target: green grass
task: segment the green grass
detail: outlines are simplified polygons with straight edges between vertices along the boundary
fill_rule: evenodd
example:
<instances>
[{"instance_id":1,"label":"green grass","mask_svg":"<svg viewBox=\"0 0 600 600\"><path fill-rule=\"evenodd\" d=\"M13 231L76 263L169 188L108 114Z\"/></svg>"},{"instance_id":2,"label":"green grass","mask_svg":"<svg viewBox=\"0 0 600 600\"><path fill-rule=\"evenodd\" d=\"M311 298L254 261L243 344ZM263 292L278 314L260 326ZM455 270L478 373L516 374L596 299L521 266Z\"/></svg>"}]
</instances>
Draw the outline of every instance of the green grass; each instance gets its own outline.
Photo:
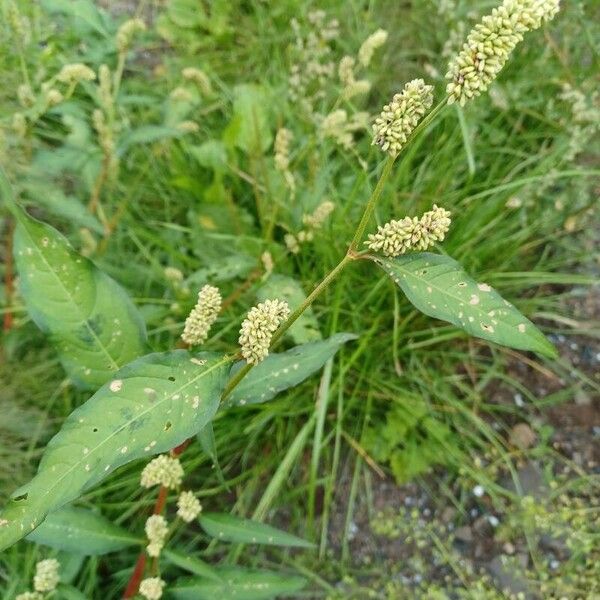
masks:
<instances>
[{"instance_id":1,"label":"green grass","mask_svg":"<svg viewBox=\"0 0 600 600\"><path fill-rule=\"evenodd\" d=\"M182 81L178 71L184 66L202 66L215 90L185 117L198 122L199 132L133 147L122 157L118 179L104 190L101 202L108 219L118 214L115 230L94 251L92 259L127 288L147 320L152 348L174 348L193 298L206 273L234 300L222 314L208 348L227 352L235 350L240 321L255 300L260 278L244 283L266 248L276 257L276 272L296 278L308 293L344 255L363 207L377 180L383 159L367 132L360 132L351 151L319 136L319 130L286 95L293 39L289 16L302 20L312 3L302 0L231 2L225 32L213 22L190 31L199 44L193 53L185 42L171 47L152 28L137 42L121 86L130 101L119 106L130 128L162 121L166 95ZM438 473L442 502L465 510L469 495L456 496L456 481L482 482L501 511L511 515L516 498L496 483L497 471L515 474L522 457L507 445L507 432L516 421L543 417L546 406L570 402L577 388L598 398L599 381L563 357L555 362L528 355L532 367L564 379L560 390L543 396L507 368L524 359L516 353L468 338L455 328L419 314L384 275L358 260L318 300L313 308L323 335L344 331L358 334L319 375L264 405L227 411L215 420L216 445L224 482L196 443L183 455L187 485L197 489L205 507L268 521L316 542L315 553L259 552L210 544L197 527L177 532L175 548L196 549L208 562L291 568L311 580L306 598L326 597L343 577L352 575L367 588L371 580L385 580L385 569L355 564L348 526L377 493L378 476L364 447L365 431L379 432L393 404L417 397L452 434L450 452L461 454ZM556 20L521 44L494 87L503 101L484 96L462 109L448 107L397 163L368 230L392 217L418 214L436 203L453 211L452 230L440 250L464 264L465 269L493 286L548 333L599 337L598 323L570 322L567 302L574 286L598 285L597 253L588 249L597 220L598 148L590 142L577 161L565 160L573 125L569 106L558 98L563 82L586 89L598 68L598 9L589 1L586 8L566 6ZM32 474L46 441L86 395L66 384L58 360L28 317L18 294L8 309L15 314L15 329L3 335L1 408L3 415L0 476L3 500ZM344 106L374 113L411 77L425 77L425 63L443 73L447 60L440 55L448 30L432 3L333 2L326 2L329 15L339 19L342 34L334 46L333 60L355 54L362 40L379 26L391 34L366 73L373 86L368 96ZM77 248L81 248L80 225L26 187L32 181L57 188L87 204L92 186L84 173L56 167L48 151L62 145L68 132L58 113L42 118L24 143L10 129L22 67L4 22L0 64L4 85L0 94L1 160L32 212L62 230ZM208 140L221 140L234 115L235 85L260 84L266 93L266 129L258 134L258 143L284 125L293 131L291 165L297 181L297 196L292 202L272 165L272 149L229 152L224 163L209 169L198 160L198 147ZM74 60L114 64L114 55L85 26L22 2L34 25L33 41L23 52L31 78ZM137 486L142 465L131 463L81 500L131 531L140 532L154 498ZM72 579L86 597L119 598L135 561L135 550L85 560ZM48 550L23 541L0 556L0 588L7 599L28 586L36 559L48 555ZM284 253L283 234L301 229L301 219L326 197L337 206L321 233L296 256ZM186 277L200 271L188 297L164 279L165 266L180 268ZM524 396L528 403L524 408L496 401L491 393L499 387ZM93 102L81 88L72 104L88 124ZM493 3L458 2L457 14L480 13ZM319 112L331 111L339 91L333 77ZM492 453L498 470L491 473L477 465L476 456ZM254 262L231 278L227 273L243 254ZM436 99L443 95L444 81L436 79ZM264 239L271 220L276 221L272 239ZM153 3L141 2L138 10L145 15ZM392 480L388 464L375 465ZM0 215L7 233L8 214ZM448 555L448 540L438 540ZM91 130L88 145L97 147ZM584 479L591 490L594 475ZM418 443L428 443L425 430Z\"/></svg>"}]
</instances>

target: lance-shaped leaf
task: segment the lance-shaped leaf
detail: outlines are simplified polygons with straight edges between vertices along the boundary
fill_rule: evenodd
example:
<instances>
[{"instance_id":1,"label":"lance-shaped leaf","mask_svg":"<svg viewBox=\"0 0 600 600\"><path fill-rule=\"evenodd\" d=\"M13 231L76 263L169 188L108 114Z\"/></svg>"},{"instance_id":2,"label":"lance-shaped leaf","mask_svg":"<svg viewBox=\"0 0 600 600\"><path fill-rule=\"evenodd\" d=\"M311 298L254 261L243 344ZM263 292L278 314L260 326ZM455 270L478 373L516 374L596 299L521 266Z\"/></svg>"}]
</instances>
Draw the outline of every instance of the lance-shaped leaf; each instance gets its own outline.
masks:
<instances>
[{"instance_id":1,"label":"lance-shaped leaf","mask_svg":"<svg viewBox=\"0 0 600 600\"><path fill-rule=\"evenodd\" d=\"M207 513L200 516L200 524L207 533L216 539L223 541L266 545L296 547L311 548L313 544L305 540L270 526L247 519L224 513Z\"/></svg>"},{"instance_id":2,"label":"lance-shaped leaf","mask_svg":"<svg viewBox=\"0 0 600 600\"><path fill-rule=\"evenodd\" d=\"M104 383L122 366L147 352L145 325L139 313L124 290L112 279L97 268L92 262L76 253L67 240L53 228L30 217L22 210L16 209L17 224L14 241L15 261L20 280L20 289L29 313L40 329L46 333L57 349L63 366L73 381L84 388L95 389Z\"/></svg>"},{"instance_id":3,"label":"lance-shaped leaf","mask_svg":"<svg viewBox=\"0 0 600 600\"><path fill-rule=\"evenodd\" d=\"M213 424L211 420L201 431L198 432L197 437L205 454L210 458L216 471L217 478L222 485L227 488L228 487L226 483L219 463L216 446Z\"/></svg>"},{"instance_id":4,"label":"lance-shaped leaf","mask_svg":"<svg viewBox=\"0 0 600 600\"><path fill-rule=\"evenodd\" d=\"M283 353L271 354L263 361L254 367L249 372L234 389L222 405L223 408L238 405L254 404L268 401L283 391L298 384L322 367L329 358L335 354L342 345L351 340L356 339L355 335L347 333L339 333L325 340L309 343L297 346ZM241 362L232 367L232 375L246 363Z\"/></svg>"},{"instance_id":5,"label":"lance-shaped leaf","mask_svg":"<svg viewBox=\"0 0 600 600\"><path fill-rule=\"evenodd\" d=\"M142 539L131 534L124 529L115 525L100 514L82 508L66 507L49 514L42 524L27 537L28 540L63 551L88 555L101 555L120 550L126 547L143 543Z\"/></svg>"},{"instance_id":6,"label":"lance-shaped leaf","mask_svg":"<svg viewBox=\"0 0 600 600\"><path fill-rule=\"evenodd\" d=\"M213 600L217 598L243 600L264 600L291 597L306 585L306 580L301 577L263 570L252 570L234 567L222 567L217 569L221 582L195 578L179 580L175 586L169 588L170 595L178 600Z\"/></svg>"},{"instance_id":7,"label":"lance-shaped leaf","mask_svg":"<svg viewBox=\"0 0 600 600\"><path fill-rule=\"evenodd\" d=\"M424 314L449 322L461 328L471 335L509 347L536 352L549 357L556 357L556 350L540 331L511 304L485 283L478 283L468 276L459 263L447 256L429 253L414 253L391 259L385 258L376 258L375 262L384 270L403 291L412 304Z\"/></svg>"},{"instance_id":8,"label":"lance-shaped leaf","mask_svg":"<svg viewBox=\"0 0 600 600\"><path fill-rule=\"evenodd\" d=\"M102 480L118 467L136 459L167 451L194 435L214 416L229 368L228 362L221 355L202 353L194 355L182 350L152 354L137 360L122 369L84 404L71 413L60 430L47 445L37 473L33 480L15 492L7 508L0 516L0 550L29 534L41 523L48 513L74 500L86 489Z\"/></svg>"},{"instance_id":9,"label":"lance-shaped leaf","mask_svg":"<svg viewBox=\"0 0 600 600\"><path fill-rule=\"evenodd\" d=\"M161 553L161 558L187 572L209 579L220 582L222 580L214 567L195 556L191 552L187 551L182 552L173 550L168 548L164 548Z\"/></svg>"}]
</instances>

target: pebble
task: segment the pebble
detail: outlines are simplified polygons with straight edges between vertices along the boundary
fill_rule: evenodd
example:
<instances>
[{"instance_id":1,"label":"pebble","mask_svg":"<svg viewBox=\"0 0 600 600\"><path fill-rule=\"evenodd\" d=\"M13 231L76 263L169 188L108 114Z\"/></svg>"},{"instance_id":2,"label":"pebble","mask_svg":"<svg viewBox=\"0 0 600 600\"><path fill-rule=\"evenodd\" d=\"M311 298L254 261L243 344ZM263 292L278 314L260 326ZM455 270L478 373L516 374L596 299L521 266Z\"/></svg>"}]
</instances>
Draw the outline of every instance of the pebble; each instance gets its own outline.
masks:
<instances>
[{"instance_id":1,"label":"pebble","mask_svg":"<svg viewBox=\"0 0 600 600\"><path fill-rule=\"evenodd\" d=\"M489 515L487 518L487 519L491 526L495 528L496 527L499 525L499 519L494 515Z\"/></svg>"},{"instance_id":2,"label":"pebble","mask_svg":"<svg viewBox=\"0 0 600 600\"><path fill-rule=\"evenodd\" d=\"M506 542L503 546L503 548L504 552L508 555L510 555L514 554L515 550L515 549L514 545L510 542Z\"/></svg>"}]
</instances>

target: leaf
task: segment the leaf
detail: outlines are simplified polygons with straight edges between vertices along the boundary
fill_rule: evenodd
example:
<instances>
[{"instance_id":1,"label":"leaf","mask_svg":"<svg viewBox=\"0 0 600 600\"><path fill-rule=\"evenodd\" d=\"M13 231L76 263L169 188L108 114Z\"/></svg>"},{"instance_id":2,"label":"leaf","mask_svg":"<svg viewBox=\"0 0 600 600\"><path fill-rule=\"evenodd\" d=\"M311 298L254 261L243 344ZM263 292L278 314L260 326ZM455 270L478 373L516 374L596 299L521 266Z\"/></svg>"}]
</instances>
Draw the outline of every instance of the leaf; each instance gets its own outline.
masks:
<instances>
[{"instance_id":1,"label":"leaf","mask_svg":"<svg viewBox=\"0 0 600 600\"><path fill-rule=\"evenodd\" d=\"M179 580L175 586L169 589L170 595L179 600L213 600L217 598L243 600L268 600L274 598L280 598L289 597L303 588L307 582L303 577L287 575L265 570L252 570L233 567L221 567L216 569L222 580L220 583L196 578Z\"/></svg>"},{"instance_id":2,"label":"leaf","mask_svg":"<svg viewBox=\"0 0 600 600\"><path fill-rule=\"evenodd\" d=\"M36 543L45 545L59 550L87 555L101 555L116 551L135 544L141 544L143 540L132 535L122 528L115 525L107 519L99 514L82 508L67 507L50 513L43 523L26 538Z\"/></svg>"},{"instance_id":3,"label":"leaf","mask_svg":"<svg viewBox=\"0 0 600 600\"><path fill-rule=\"evenodd\" d=\"M171 0L167 6L167 13L171 20L178 26L184 28L192 28L202 26L205 22L207 17L204 8L195 0Z\"/></svg>"},{"instance_id":4,"label":"leaf","mask_svg":"<svg viewBox=\"0 0 600 600\"><path fill-rule=\"evenodd\" d=\"M52 596L58 600L89 600L88 596L87 596L71 585L59 584L57 588L56 593Z\"/></svg>"},{"instance_id":5,"label":"leaf","mask_svg":"<svg viewBox=\"0 0 600 600\"><path fill-rule=\"evenodd\" d=\"M60 188L49 185L47 181L27 182L24 187L28 195L35 199L35 204L44 206L51 213L66 222L88 228L93 231L101 235L104 235L104 228L95 216L93 216L79 199L73 196L65 194Z\"/></svg>"},{"instance_id":6,"label":"leaf","mask_svg":"<svg viewBox=\"0 0 600 600\"><path fill-rule=\"evenodd\" d=\"M476 282L467 275L458 262L446 256L429 253L415 253L392 259L380 258L373 259L393 280L403 291L412 304L426 315L450 322L473 336L517 349L533 351L554 359L557 355L556 350L540 331L511 304L505 300L487 284Z\"/></svg>"},{"instance_id":7,"label":"leaf","mask_svg":"<svg viewBox=\"0 0 600 600\"><path fill-rule=\"evenodd\" d=\"M277 274L273 274L267 280L263 286L258 290L257 295L258 299L262 301L275 298L286 301L292 311L299 307L306 298L306 295L299 282L291 277ZM318 340L322 338L318 323L311 306L295 321L288 331L288 334L296 344L302 344Z\"/></svg>"},{"instance_id":8,"label":"leaf","mask_svg":"<svg viewBox=\"0 0 600 600\"><path fill-rule=\"evenodd\" d=\"M264 524L232 515L221 513L205 513L200 518L200 524L206 533L221 541L289 547L313 548L314 544L288 533Z\"/></svg>"},{"instance_id":9,"label":"leaf","mask_svg":"<svg viewBox=\"0 0 600 600\"><path fill-rule=\"evenodd\" d=\"M158 125L145 125L137 128L125 135L119 145L118 152L122 156L132 145L153 143L161 140L181 137L183 133L181 130L174 127Z\"/></svg>"},{"instance_id":10,"label":"leaf","mask_svg":"<svg viewBox=\"0 0 600 600\"><path fill-rule=\"evenodd\" d=\"M216 474L219 481L225 488L228 488L223 475L218 459L213 424L211 420L203 429L198 432L197 438L201 445L204 452L211 460L216 471Z\"/></svg>"},{"instance_id":11,"label":"leaf","mask_svg":"<svg viewBox=\"0 0 600 600\"><path fill-rule=\"evenodd\" d=\"M85 555L81 553L81 548L75 553L58 551L55 556L60 564L60 581L66 584L72 583L74 581L81 570L86 560Z\"/></svg>"},{"instance_id":12,"label":"leaf","mask_svg":"<svg viewBox=\"0 0 600 600\"><path fill-rule=\"evenodd\" d=\"M29 313L40 329L45 332L56 347L64 368L75 383L85 388L96 388L106 382L117 369L146 352L146 334L144 322L125 291L112 279L97 268L92 262L76 253L65 238L53 228L30 217L18 208L15 213L18 221L14 241L15 262L20 278L20 289Z\"/></svg>"},{"instance_id":13,"label":"leaf","mask_svg":"<svg viewBox=\"0 0 600 600\"><path fill-rule=\"evenodd\" d=\"M461 464L460 439L442 419L442 415L438 416L424 399L417 395L396 396L394 403L386 412L384 421L375 423L367 428L362 440L364 447L377 462L389 462L397 482L404 483L429 470L435 465L455 466Z\"/></svg>"},{"instance_id":14,"label":"leaf","mask_svg":"<svg viewBox=\"0 0 600 600\"><path fill-rule=\"evenodd\" d=\"M183 349L171 352L152 354L139 359L121 369L110 382L101 387L88 401L71 413L60 430L47 445L36 476L27 484L15 492L7 508L0 516L0 550L8 546L33 531L49 513L74 500L85 490L101 481L117 468L134 460L167 451L194 435L210 421L216 412L228 369L228 361L218 354L201 353L193 355Z\"/></svg>"},{"instance_id":15,"label":"leaf","mask_svg":"<svg viewBox=\"0 0 600 600\"><path fill-rule=\"evenodd\" d=\"M251 84L244 84L234 87L233 117L224 133L224 141L230 145L235 145L247 154L256 155L268 149L271 144L272 134L268 111L270 103L266 89L262 86Z\"/></svg>"},{"instance_id":16,"label":"leaf","mask_svg":"<svg viewBox=\"0 0 600 600\"><path fill-rule=\"evenodd\" d=\"M161 553L161 557L168 561L170 563L178 567L195 575L201 576L211 580L220 582L221 579L215 568L196 557L188 553L181 553L168 548L164 548Z\"/></svg>"},{"instance_id":17,"label":"leaf","mask_svg":"<svg viewBox=\"0 0 600 600\"><path fill-rule=\"evenodd\" d=\"M321 368L329 358L333 356L343 344L358 337L349 333L339 333L325 340L314 342L295 347L283 353L272 354L252 369L222 404L223 408L239 405L262 403L270 400L279 393L298 384ZM231 375L235 374L245 363L241 361L232 367Z\"/></svg>"},{"instance_id":18,"label":"leaf","mask_svg":"<svg viewBox=\"0 0 600 600\"><path fill-rule=\"evenodd\" d=\"M222 141L211 139L198 146L191 146L188 150L201 166L219 172L224 171L227 165L227 153L226 148Z\"/></svg>"},{"instance_id":19,"label":"leaf","mask_svg":"<svg viewBox=\"0 0 600 600\"><path fill-rule=\"evenodd\" d=\"M44 9L50 13L61 13L72 18L74 23L77 23L83 31L93 30L108 38L107 21L105 13L98 8L91 0L42 0L42 5Z\"/></svg>"}]
</instances>

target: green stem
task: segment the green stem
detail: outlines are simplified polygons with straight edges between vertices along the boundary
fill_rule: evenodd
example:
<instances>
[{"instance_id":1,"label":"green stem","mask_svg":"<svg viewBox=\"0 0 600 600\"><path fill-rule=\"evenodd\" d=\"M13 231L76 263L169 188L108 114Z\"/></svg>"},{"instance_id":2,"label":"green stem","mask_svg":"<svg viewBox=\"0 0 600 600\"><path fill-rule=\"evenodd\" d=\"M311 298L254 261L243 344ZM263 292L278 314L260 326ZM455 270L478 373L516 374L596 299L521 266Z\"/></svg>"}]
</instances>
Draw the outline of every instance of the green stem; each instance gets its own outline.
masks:
<instances>
[{"instance_id":1,"label":"green stem","mask_svg":"<svg viewBox=\"0 0 600 600\"><path fill-rule=\"evenodd\" d=\"M331 283L347 265L351 261L363 258L367 255L365 252L359 253L357 249L377 202L390 175L397 156L389 156L386 161L381 175L368 201L351 243L346 254L327 276L321 281L313 291L276 331L271 340L271 347L275 344L302 314ZM447 98L445 96L421 122L409 137L404 147L405 148L414 140L417 135L427 127L447 104ZM253 367L253 364L247 363L242 367L228 383L223 392L221 399L226 399L234 389Z\"/></svg>"},{"instance_id":2,"label":"green stem","mask_svg":"<svg viewBox=\"0 0 600 600\"><path fill-rule=\"evenodd\" d=\"M350 251L356 252L359 244L362 238L378 200L391 173L396 157L394 156L389 156L386 161L381 175L365 208L362 216L351 243L350 246Z\"/></svg>"},{"instance_id":3,"label":"green stem","mask_svg":"<svg viewBox=\"0 0 600 600\"><path fill-rule=\"evenodd\" d=\"M378 200L388 179L395 161L399 155L394 156L389 156L386 162L381 176L366 206L350 246L350 252L356 252L360 243ZM437 116L440 112L447 104L447 95L427 114L410 135L400 152L405 150L409 145Z\"/></svg>"},{"instance_id":4,"label":"green stem","mask_svg":"<svg viewBox=\"0 0 600 600\"><path fill-rule=\"evenodd\" d=\"M351 260L356 260L352 254L346 254L342 259L317 286L279 328L272 337L271 343L271 347L276 343L302 314L314 301L330 284ZM222 395L222 400L228 397L233 390L252 368L253 364L247 363L236 374L229 382Z\"/></svg>"}]
</instances>

